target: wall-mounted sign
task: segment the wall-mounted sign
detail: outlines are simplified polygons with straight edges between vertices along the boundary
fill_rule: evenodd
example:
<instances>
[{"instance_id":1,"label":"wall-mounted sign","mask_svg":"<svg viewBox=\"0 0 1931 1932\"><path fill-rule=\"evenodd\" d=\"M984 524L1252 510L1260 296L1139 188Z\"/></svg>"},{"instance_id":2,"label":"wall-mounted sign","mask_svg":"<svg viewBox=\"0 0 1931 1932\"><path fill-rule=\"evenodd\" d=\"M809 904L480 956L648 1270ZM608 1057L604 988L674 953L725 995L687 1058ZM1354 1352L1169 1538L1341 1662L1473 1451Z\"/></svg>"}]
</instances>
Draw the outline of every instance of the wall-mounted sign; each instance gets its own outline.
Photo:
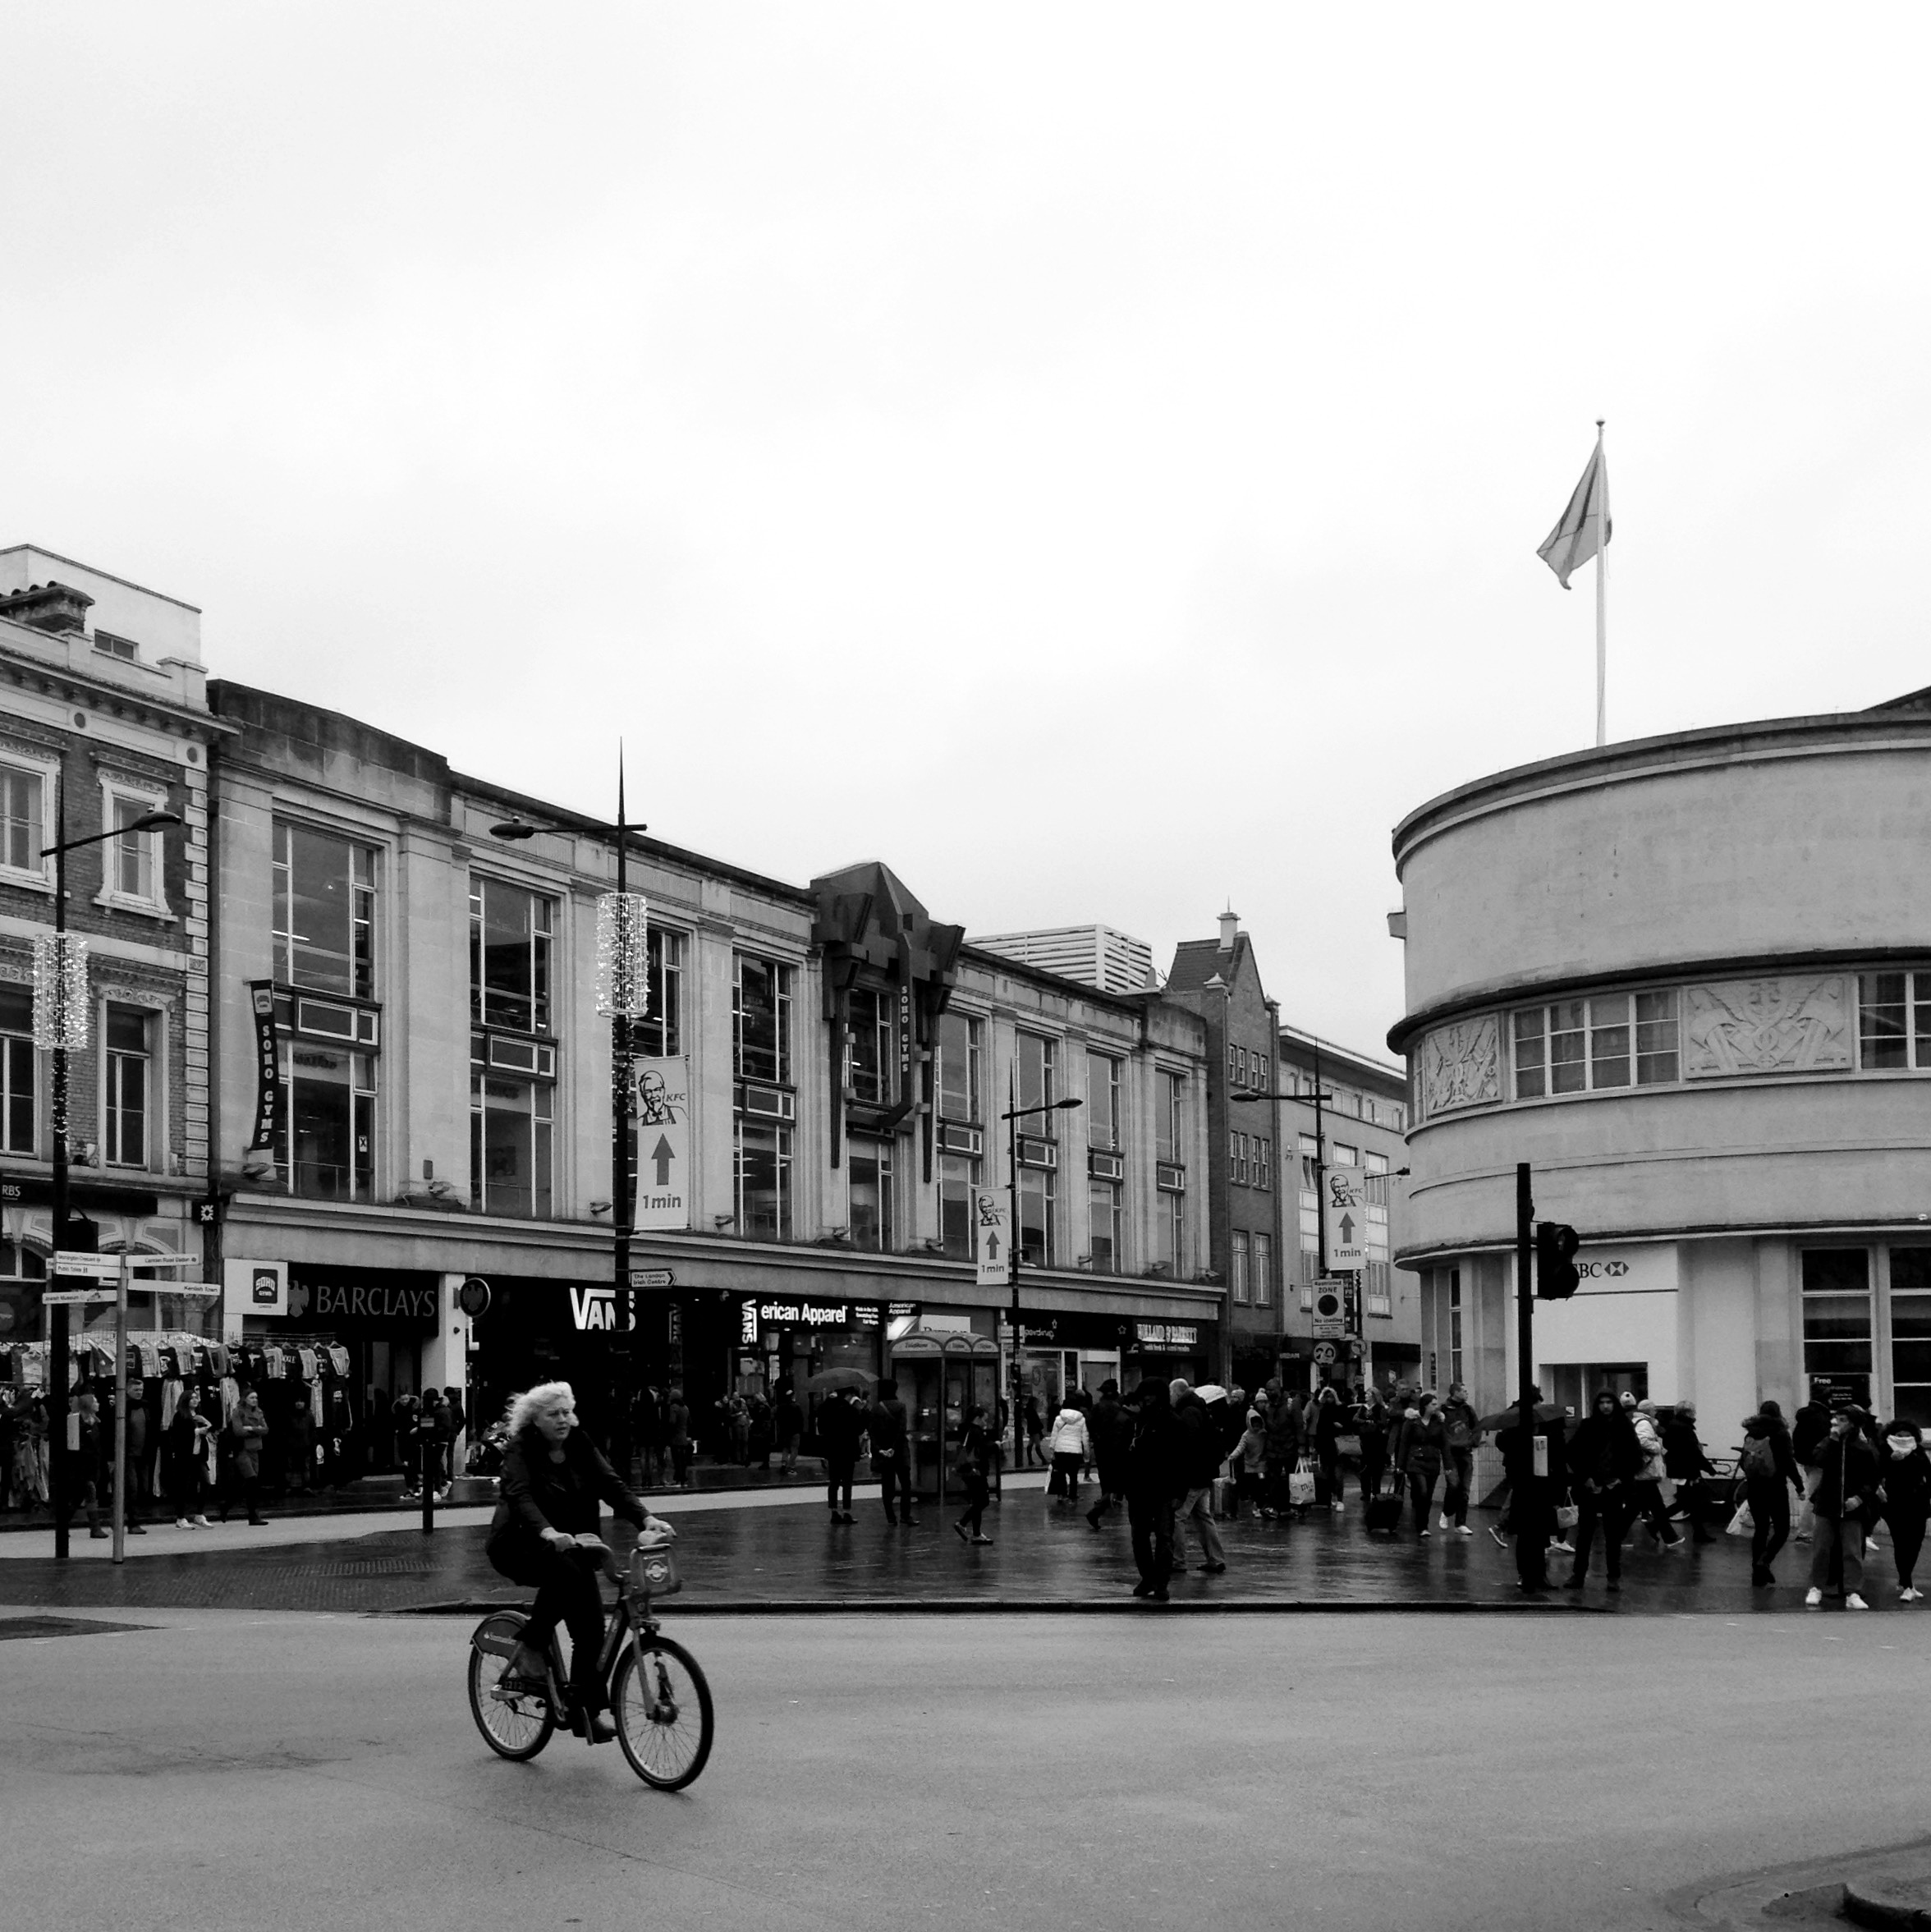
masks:
<instances>
[{"instance_id":1,"label":"wall-mounted sign","mask_svg":"<svg viewBox=\"0 0 1931 1932\"><path fill-rule=\"evenodd\" d=\"M463 1282L456 1292L456 1305L461 1313L473 1319L484 1314L490 1306L491 1292L488 1283L479 1278L471 1277Z\"/></svg>"},{"instance_id":2,"label":"wall-mounted sign","mask_svg":"<svg viewBox=\"0 0 1931 1932\"><path fill-rule=\"evenodd\" d=\"M280 1099L273 981L258 980L248 982L255 1032L258 1083L257 1104L250 1151L273 1150L276 1143Z\"/></svg>"},{"instance_id":3,"label":"wall-mounted sign","mask_svg":"<svg viewBox=\"0 0 1931 1932\"><path fill-rule=\"evenodd\" d=\"M902 1319L907 1313L915 1314L918 1304L840 1301L815 1301L807 1298L745 1296L740 1302L740 1344L750 1347L772 1331L782 1329L874 1331L888 1325L896 1310Z\"/></svg>"},{"instance_id":4,"label":"wall-mounted sign","mask_svg":"<svg viewBox=\"0 0 1931 1932\"><path fill-rule=\"evenodd\" d=\"M633 1225L638 1230L686 1229L690 1223L689 1057L640 1058L634 1062L636 1083L636 1182Z\"/></svg>"},{"instance_id":5,"label":"wall-mounted sign","mask_svg":"<svg viewBox=\"0 0 1931 1932\"><path fill-rule=\"evenodd\" d=\"M1135 1321L1134 1324L1135 1339L1142 1349L1190 1351L1197 1347L1199 1341L1198 1324L1190 1324Z\"/></svg>"}]
</instances>

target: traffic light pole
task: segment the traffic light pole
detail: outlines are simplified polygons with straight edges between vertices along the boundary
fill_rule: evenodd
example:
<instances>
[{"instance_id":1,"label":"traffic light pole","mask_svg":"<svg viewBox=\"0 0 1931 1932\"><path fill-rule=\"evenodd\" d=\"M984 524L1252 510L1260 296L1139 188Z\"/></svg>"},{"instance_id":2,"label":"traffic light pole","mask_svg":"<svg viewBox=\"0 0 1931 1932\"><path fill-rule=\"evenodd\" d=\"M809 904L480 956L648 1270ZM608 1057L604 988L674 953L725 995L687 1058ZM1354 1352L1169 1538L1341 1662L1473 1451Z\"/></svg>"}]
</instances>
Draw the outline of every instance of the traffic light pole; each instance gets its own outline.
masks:
<instances>
[{"instance_id":1,"label":"traffic light pole","mask_svg":"<svg viewBox=\"0 0 1931 1932\"><path fill-rule=\"evenodd\" d=\"M1533 1344L1533 1281L1534 1210L1530 1163L1520 1163L1516 1168L1516 1257L1518 1333L1517 1337L1519 1425L1517 1464L1511 1508L1516 1519L1517 1572L1525 1587L1540 1587L1546 1580L1546 1532L1542 1509L1532 1506L1531 1490L1537 1472Z\"/></svg>"}]
</instances>

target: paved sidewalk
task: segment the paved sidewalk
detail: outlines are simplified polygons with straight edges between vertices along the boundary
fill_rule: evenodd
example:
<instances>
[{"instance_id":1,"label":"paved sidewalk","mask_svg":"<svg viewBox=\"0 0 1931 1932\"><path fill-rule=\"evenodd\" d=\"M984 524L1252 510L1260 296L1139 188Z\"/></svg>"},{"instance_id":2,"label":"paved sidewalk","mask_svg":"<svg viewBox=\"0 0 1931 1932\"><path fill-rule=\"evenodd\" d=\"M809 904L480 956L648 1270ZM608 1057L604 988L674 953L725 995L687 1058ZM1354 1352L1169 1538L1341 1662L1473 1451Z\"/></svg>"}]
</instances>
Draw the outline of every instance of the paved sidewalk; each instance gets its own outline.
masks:
<instances>
[{"instance_id":1,"label":"paved sidewalk","mask_svg":"<svg viewBox=\"0 0 1931 1932\"><path fill-rule=\"evenodd\" d=\"M993 1548L968 1548L952 1531L949 1512L927 1506L915 1530L888 1526L874 1491L857 1495L853 1525L828 1525L822 1503L777 1494L654 1498L677 1522L686 1589L675 1604L678 1613L743 1610L1062 1610L1132 1604L1133 1569L1126 1523L1117 1514L1094 1532L1080 1514L1048 1501L1034 1477L1009 1481L1005 1503L986 1516ZM485 1512L464 1510L429 1537L388 1517L312 1519L202 1532L154 1531L128 1544L131 1560L119 1567L97 1559L109 1546L81 1538L66 1567L11 1539L0 1563L0 1599L34 1608L198 1607L375 1613L517 1599L523 1594L490 1570L483 1552ZM1182 1607L1257 1611L1300 1608L1475 1611L1521 1608L1510 1555L1481 1527L1473 1537L1369 1536L1352 1509L1294 1525L1248 1520L1222 1526L1230 1567L1219 1576L1194 1571L1173 1582L1173 1601ZM1644 1538L1626 1554L1622 1593L1607 1595L1598 1571L1584 1592L1551 1591L1548 1605L1622 1615L1798 1613L1808 1572L1809 1546L1792 1545L1779 1560L1777 1590L1750 1588L1747 1547L1736 1538L1663 1555ZM1931 1606L1898 1605L1886 1549L1868 1565L1873 1613L1891 1618L1931 1613ZM1844 1614L1836 1604L1810 1617Z\"/></svg>"}]
</instances>

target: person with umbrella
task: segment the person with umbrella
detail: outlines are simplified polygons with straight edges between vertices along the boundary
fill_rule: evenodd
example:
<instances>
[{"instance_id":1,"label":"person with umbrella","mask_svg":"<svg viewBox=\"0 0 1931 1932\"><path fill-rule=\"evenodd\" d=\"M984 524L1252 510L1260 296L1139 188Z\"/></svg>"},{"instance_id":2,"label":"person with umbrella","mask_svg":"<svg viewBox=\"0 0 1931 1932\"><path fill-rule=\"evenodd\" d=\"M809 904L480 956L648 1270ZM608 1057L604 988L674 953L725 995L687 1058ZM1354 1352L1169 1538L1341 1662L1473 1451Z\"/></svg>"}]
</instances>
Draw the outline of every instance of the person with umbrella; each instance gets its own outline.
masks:
<instances>
[{"instance_id":1,"label":"person with umbrella","mask_svg":"<svg viewBox=\"0 0 1931 1932\"><path fill-rule=\"evenodd\" d=\"M808 1388L823 1397L818 1412L816 1430L827 1471L828 1507L832 1524L855 1522L851 1510L853 1480L864 1413L849 1395L869 1390L870 1378L851 1368L823 1370L809 1379Z\"/></svg>"},{"instance_id":2,"label":"person with umbrella","mask_svg":"<svg viewBox=\"0 0 1931 1932\"><path fill-rule=\"evenodd\" d=\"M1508 1521L1515 1534L1516 1563L1520 1588L1532 1591L1548 1589L1547 1550L1555 1529L1555 1507L1567 1483L1565 1413L1560 1407L1540 1400L1540 1389L1532 1389L1529 1428L1522 1427L1520 1402L1479 1423L1484 1429L1496 1429L1495 1441L1511 1485ZM1535 1443L1539 1440L1546 1444L1546 1471L1539 1474L1535 1468Z\"/></svg>"}]
</instances>

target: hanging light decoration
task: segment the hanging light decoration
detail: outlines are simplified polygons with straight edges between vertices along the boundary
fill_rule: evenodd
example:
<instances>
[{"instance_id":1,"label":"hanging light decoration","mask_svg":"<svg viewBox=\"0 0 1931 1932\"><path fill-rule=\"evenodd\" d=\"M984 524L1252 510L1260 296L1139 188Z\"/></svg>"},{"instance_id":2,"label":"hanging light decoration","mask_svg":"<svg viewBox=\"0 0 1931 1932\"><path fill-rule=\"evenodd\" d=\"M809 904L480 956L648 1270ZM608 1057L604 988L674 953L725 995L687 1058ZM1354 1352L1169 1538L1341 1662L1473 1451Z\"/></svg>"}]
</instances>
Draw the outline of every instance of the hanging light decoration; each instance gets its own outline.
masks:
<instances>
[{"instance_id":1,"label":"hanging light decoration","mask_svg":"<svg viewBox=\"0 0 1931 1932\"><path fill-rule=\"evenodd\" d=\"M88 1039L87 941L76 935L48 931L36 934L32 941L34 987L33 1035L35 1046L44 1051L84 1049Z\"/></svg>"},{"instance_id":2,"label":"hanging light decoration","mask_svg":"<svg viewBox=\"0 0 1931 1932\"><path fill-rule=\"evenodd\" d=\"M648 935L647 901L643 894L611 892L600 895L597 902L597 961L596 1007L599 1015L633 1018L645 1016L649 1008Z\"/></svg>"}]
</instances>

